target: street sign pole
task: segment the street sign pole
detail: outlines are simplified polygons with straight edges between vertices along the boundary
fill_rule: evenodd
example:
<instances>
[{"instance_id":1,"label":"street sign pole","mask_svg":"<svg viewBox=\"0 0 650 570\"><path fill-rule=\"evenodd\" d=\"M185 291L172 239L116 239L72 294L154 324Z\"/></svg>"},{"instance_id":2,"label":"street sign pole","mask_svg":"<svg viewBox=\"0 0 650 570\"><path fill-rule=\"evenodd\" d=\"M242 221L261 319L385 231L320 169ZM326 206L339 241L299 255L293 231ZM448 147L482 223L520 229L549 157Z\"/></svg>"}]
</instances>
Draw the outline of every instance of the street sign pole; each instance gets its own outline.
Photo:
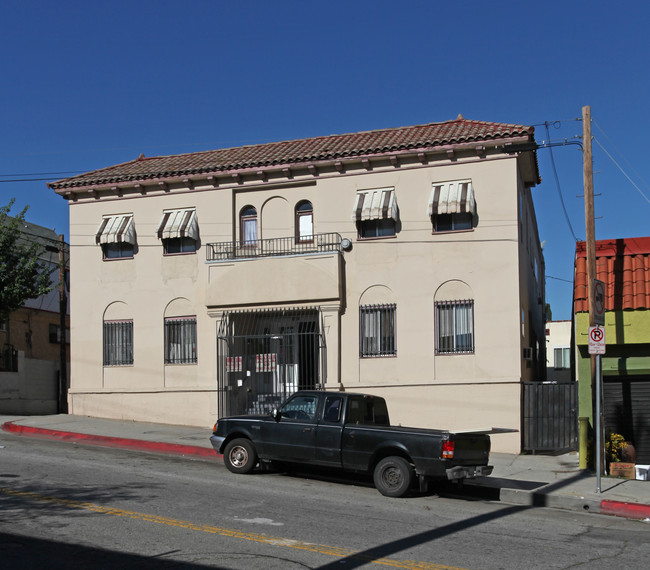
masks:
<instances>
[{"instance_id":1,"label":"street sign pole","mask_svg":"<svg viewBox=\"0 0 650 570\"><path fill-rule=\"evenodd\" d=\"M597 353L596 358L596 437L596 441L597 455L596 459L597 465L597 480L596 491L599 495L601 492L602 449L601 434L601 406L602 400L601 396L602 392L601 356L601 355Z\"/></svg>"},{"instance_id":2,"label":"street sign pole","mask_svg":"<svg viewBox=\"0 0 650 570\"><path fill-rule=\"evenodd\" d=\"M595 410L594 427L596 434L596 467L597 481L596 492L601 494L601 477L603 469L603 423L602 419L603 389L601 357L605 352L606 348L605 337L605 329L599 325L589 327L589 338L588 351L590 355L595 355L595 391L594 395L595 403Z\"/></svg>"}]
</instances>

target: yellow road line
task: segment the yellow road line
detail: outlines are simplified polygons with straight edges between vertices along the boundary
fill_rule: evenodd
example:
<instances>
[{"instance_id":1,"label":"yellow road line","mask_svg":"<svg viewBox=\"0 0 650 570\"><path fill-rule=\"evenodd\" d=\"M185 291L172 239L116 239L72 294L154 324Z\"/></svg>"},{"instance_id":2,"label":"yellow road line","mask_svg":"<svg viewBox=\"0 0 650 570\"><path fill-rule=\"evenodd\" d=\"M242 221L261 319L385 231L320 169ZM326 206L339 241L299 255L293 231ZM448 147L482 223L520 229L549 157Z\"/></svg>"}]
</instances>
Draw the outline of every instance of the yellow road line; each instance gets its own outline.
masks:
<instances>
[{"instance_id":1,"label":"yellow road line","mask_svg":"<svg viewBox=\"0 0 650 570\"><path fill-rule=\"evenodd\" d=\"M35 493L4 488L0 488L0 492L6 495L20 497L36 501L52 503L109 515L118 516L197 531L272 545L317 553L342 558L350 558L396 568L403 568L411 570L464 570L457 567L452 567L433 563L407 560L400 561L387 558L375 558L364 555L358 551L336 546L323 545L285 538L245 532L148 514L102 506L96 504L52 497L42 495Z\"/></svg>"}]
</instances>

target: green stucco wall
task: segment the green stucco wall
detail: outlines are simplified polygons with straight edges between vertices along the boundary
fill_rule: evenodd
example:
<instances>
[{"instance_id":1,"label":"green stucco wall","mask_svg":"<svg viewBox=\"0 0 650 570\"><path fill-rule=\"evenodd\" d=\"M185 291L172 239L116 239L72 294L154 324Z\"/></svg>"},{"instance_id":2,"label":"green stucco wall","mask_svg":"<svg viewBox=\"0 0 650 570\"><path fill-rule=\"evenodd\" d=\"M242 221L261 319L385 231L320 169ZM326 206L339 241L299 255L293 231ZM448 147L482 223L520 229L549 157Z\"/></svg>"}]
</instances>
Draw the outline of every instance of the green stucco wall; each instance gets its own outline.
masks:
<instances>
[{"instance_id":1,"label":"green stucco wall","mask_svg":"<svg viewBox=\"0 0 650 570\"><path fill-rule=\"evenodd\" d=\"M611 376L646 375L650 374L650 310L639 310L635 311L612 311L605 314L605 331L606 353L601 359L601 365L604 377ZM591 361L588 348L589 317L587 313L579 313L575 315L576 361L576 376L579 383L579 416L588 418L592 424Z\"/></svg>"}]
</instances>

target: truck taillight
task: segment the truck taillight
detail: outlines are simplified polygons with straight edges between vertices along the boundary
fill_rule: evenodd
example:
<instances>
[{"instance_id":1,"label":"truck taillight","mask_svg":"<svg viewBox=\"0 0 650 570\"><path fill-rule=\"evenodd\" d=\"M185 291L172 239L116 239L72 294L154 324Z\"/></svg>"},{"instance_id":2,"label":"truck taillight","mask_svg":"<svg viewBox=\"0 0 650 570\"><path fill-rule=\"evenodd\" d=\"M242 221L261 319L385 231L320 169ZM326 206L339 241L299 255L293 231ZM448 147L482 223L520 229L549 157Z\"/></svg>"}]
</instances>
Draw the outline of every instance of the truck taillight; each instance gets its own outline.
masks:
<instances>
[{"instance_id":1,"label":"truck taillight","mask_svg":"<svg viewBox=\"0 0 650 570\"><path fill-rule=\"evenodd\" d=\"M443 459L453 459L454 455L455 442L451 440L443 441L441 455Z\"/></svg>"}]
</instances>

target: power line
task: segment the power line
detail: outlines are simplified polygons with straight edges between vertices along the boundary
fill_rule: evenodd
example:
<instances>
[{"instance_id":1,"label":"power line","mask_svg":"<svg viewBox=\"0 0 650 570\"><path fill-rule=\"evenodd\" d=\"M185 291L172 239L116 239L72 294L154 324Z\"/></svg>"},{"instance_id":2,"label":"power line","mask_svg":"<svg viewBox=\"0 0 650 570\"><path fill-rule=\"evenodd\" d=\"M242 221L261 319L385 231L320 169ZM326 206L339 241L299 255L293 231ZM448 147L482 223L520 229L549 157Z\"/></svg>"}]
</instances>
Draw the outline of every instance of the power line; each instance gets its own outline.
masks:
<instances>
[{"instance_id":1,"label":"power line","mask_svg":"<svg viewBox=\"0 0 650 570\"><path fill-rule=\"evenodd\" d=\"M84 171L63 171L59 172L42 172L24 173L20 173L0 174L0 177L15 176L23 177L26 176L33 176L56 175L65 175L86 172Z\"/></svg>"},{"instance_id":2,"label":"power line","mask_svg":"<svg viewBox=\"0 0 650 570\"><path fill-rule=\"evenodd\" d=\"M604 147L596 137L593 137L593 139L600 147L610 159L619 169L623 175L624 175L640 194L644 197L646 201L650 203L650 200L630 177L622 168L618 163L612 156Z\"/></svg>"},{"instance_id":3,"label":"power line","mask_svg":"<svg viewBox=\"0 0 650 570\"><path fill-rule=\"evenodd\" d=\"M568 283L573 284L573 281L548 275L546 275L544 276L548 279L551 279Z\"/></svg>"},{"instance_id":4,"label":"power line","mask_svg":"<svg viewBox=\"0 0 650 570\"><path fill-rule=\"evenodd\" d=\"M562 194L558 175L554 159L553 151L551 146L548 146L551 158L551 162L557 189L560 201L565 218L573 237L575 242L579 241L574 231L567 212L563 198ZM547 137L550 141L549 124L548 121L545 125Z\"/></svg>"},{"instance_id":5,"label":"power line","mask_svg":"<svg viewBox=\"0 0 650 570\"><path fill-rule=\"evenodd\" d=\"M619 150L610 138L598 124L592 118L592 121L600 131L610 144L623 159L634 173L643 183L646 188L650 187L648 184L630 162L626 157L624 153Z\"/></svg>"},{"instance_id":6,"label":"power line","mask_svg":"<svg viewBox=\"0 0 650 570\"><path fill-rule=\"evenodd\" d=\"M34 178L12 179L3 179L5 180L0 179L0 183L17 183L22 182L43 181L47 181L52 180L52 176L47 178Z\"/></svg>"}]
</instances>

